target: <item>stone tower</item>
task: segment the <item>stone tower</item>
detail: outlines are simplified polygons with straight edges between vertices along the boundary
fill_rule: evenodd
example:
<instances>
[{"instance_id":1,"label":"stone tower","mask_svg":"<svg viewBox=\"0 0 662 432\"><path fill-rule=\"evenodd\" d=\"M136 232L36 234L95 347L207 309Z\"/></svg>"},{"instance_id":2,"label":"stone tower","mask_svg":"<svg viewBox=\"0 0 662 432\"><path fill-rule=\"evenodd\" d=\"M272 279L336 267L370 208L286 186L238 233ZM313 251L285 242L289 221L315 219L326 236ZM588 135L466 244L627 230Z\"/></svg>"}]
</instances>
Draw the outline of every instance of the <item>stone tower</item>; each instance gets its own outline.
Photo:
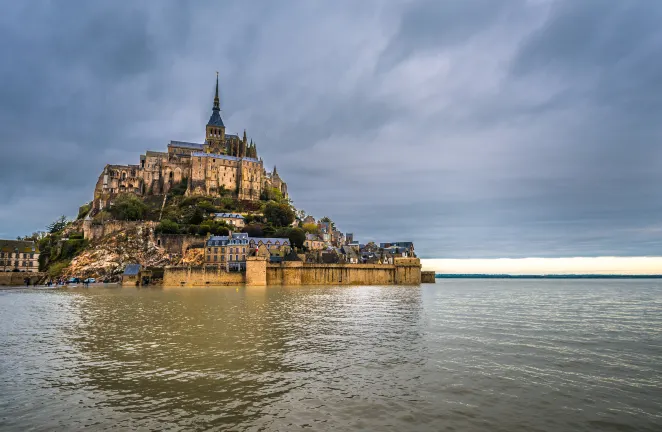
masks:
<instances>
[{"instance_id":1,"label":"stone tower","mask_svg":"<svg viewBox=\"0 0 662 432\"><path fill-rule=\"evenodd\" d=\"M205 152L210 153L221 154L225 153L225 144L226 140L225 135L225 127L220 114L220 104L218 84L218 73L217 71L216 83L216 87L213 107L212 110L212 114L206 126L206 139Z\"/></svg>"}]
</instances>

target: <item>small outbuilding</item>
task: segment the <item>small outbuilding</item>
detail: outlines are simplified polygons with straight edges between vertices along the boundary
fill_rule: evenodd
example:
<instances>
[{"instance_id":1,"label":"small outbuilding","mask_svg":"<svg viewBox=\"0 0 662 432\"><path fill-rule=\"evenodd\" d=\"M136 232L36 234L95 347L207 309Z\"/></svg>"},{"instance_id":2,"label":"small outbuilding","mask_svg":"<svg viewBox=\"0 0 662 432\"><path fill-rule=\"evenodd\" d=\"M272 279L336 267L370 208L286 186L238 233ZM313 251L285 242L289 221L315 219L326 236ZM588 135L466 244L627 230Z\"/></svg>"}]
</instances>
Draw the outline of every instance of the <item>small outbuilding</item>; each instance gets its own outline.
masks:
<instances>
[{"instance_id":1,"label":"small outbuilding","mask_svg":"<svg viewBox=\"0 0 662 432\"><path fill-rule=\"evenodd\" d=\"M140 284L140 280L141 266L138 264L127 264L125 268L124 272L122 276L122 285L125 286L131 286L131 285L135 286Z\"/></svg>"}]
</instances>

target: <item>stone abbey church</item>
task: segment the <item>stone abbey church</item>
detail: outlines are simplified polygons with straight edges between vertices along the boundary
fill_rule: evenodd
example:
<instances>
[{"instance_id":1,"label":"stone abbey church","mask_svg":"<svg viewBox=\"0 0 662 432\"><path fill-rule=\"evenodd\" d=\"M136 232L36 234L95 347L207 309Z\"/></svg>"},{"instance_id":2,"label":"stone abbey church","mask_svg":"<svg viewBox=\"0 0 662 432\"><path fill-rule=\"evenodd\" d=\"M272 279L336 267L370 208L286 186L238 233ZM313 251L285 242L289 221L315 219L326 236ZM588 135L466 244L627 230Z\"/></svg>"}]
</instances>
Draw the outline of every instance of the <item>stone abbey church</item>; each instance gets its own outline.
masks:
<instances>
[{"instance_id":1,"label":"stone abbey church","mask_svg":"<svg viewBox=\"0 0 662 432\"><path fill-rule=\"evenodd\" d=\"M216 90L211 116L206 126L205 140L203 144L178 141L170 141L165 152L146 151L140 158L139 165L106 165L95 187L93 208L98 209L107 207L114 197L122 193L133 193L140 196L165 194L175 185L186 181L186 195L220 196L230 191L237 199L254 201L260 199L264 191L276 188L286 197L287 193L287 184L280 179L275 167L270 174L265 170L262 159L258 157L256 143L247 141L246 130L241 138L237 135L226 134L226 129L220 114L220 105L217 75Z\"/></svg>"}]
</instances>

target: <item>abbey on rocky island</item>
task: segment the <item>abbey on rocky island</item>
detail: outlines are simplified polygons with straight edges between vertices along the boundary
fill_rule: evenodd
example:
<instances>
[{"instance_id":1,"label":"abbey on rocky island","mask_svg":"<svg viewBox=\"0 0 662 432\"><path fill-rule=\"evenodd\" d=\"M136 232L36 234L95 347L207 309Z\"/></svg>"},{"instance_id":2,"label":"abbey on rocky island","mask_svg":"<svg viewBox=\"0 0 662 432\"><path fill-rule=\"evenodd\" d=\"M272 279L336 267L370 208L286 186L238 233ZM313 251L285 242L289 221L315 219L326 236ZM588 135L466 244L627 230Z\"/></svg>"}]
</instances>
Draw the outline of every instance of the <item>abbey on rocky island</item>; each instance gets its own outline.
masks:
<instances>
[{"instance_id":1,"label":"abbey on rocky island","mask_svg":"<svg viewBox=\"0 0 662 432\"><path fill-rule=\"evenodd\" d=\"M252 140L248 143L245 130L241 139L238 135L226 134L226 129L220 114L220 104L217 73L216 90L211 116L206 126L205 140L203 144L178 141L170 141L165 152L146 151L140 158L139 165L106 165L95 186L93 208L98 210L107 207L118 194L131 193L141 196L158 195L165 194L175 185L186 181L186 195L220 196L229 192L239 200L259 200L264 192L276 188L287 198L287 185L279 176L275 166L271 174L265 170L262 159L258 157L256 144Z\"/></svg>"}]
</instances>

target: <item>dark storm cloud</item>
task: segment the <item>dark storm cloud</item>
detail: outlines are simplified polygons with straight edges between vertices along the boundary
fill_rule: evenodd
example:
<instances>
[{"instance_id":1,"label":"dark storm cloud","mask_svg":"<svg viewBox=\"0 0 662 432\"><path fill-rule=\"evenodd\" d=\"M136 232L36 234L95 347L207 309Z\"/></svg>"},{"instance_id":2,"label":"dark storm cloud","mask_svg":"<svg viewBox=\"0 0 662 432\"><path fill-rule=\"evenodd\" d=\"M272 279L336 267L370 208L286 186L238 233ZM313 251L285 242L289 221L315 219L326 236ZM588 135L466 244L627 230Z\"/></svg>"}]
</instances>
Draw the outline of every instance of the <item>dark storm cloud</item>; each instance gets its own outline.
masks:
<instances>
[{"instance_id":1,"label":"dark storm cloud","mask_svg":"<svg viewBox=\"0 0 662 432\"><path fill-rule=\"evenodd\" d=\"M90 199L96 177L106 163L135 163L141 151L163 149L169 139L199 141L209 112L214 71L220 71L223 117L230 133L247 129L269 168L275 164L286 179L296 204L317 216L330 215L344 231L354 231L361 240L413 239L422 255L429 257L563 256L584 255L657 255L662 245L662 197L660 191L661 88L662 7L653 2L459 0L455 1L379 1L322 3L224 2L194 3L154 2L18 2L4 7L0 22L0 140L2 151L0 162L0 237L11 237L39 229L61 213L74 215L78 205Z\"/></svg>"}]
</instances>

